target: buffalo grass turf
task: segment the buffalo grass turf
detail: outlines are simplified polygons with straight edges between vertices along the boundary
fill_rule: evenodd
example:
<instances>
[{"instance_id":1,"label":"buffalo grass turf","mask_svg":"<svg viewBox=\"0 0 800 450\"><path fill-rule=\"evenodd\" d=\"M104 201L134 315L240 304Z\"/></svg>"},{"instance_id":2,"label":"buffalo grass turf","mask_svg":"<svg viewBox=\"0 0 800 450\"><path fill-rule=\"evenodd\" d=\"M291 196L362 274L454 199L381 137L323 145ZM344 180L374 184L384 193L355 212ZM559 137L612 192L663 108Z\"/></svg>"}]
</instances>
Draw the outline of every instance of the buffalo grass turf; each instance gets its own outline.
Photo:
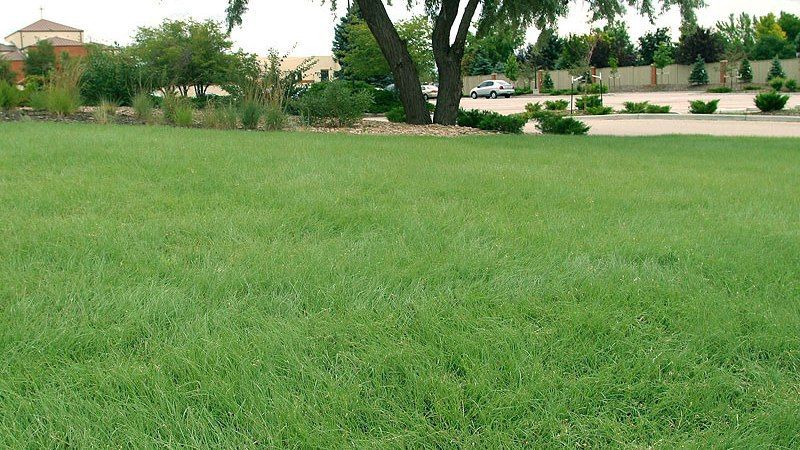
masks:
<instances>
[{"instance_id":1,"label":"buffalo grass turf","mask_svg":"<svg viewBox=\"0 0 800 450\"><path fill-rule=\"evenodd\" d=\"M798 448L800 437L800 140L693 137L624 138L516 136L441 138L226 132L164 128L0 122L0 448L104 447L479 448L523 447L540 448Z\"/></svg>"}]
</instances>

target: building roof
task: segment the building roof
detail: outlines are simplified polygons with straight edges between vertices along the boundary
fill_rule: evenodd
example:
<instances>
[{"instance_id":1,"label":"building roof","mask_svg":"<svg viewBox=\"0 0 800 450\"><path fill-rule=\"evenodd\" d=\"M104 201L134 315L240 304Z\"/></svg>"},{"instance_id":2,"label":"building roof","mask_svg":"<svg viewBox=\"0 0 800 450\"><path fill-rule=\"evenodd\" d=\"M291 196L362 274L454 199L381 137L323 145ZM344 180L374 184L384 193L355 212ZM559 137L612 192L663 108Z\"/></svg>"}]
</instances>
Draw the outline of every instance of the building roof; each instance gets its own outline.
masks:
<instances>
[{"instance_id":1,"label":"building roof","mask_svg":"<svg viewBox=\"0 0 800 450\"><path fill-rule=\"evenodd\" d=\"M51 43L55 47L83 46L84 45L80 42L72 40L59 37L53 37L45 39L45 40Z\"/></svg>"},{"instance_id":2,"label":"building roof","mask_svg":"<svg viewBox=\"0 0 800 450\"><path fill-rule=\"evenodd\" d=\"M24 61L25 59L24 55L20 52L16 50L11 52L6 52L0 53L0 58L10 61Z\"/></svg>"},{"instance_id":3,"label":"building roof","mask_svg":"<svg viewBox=\"0 0 800 450\"><path fill-rule=\"evenodd\" d=\"M0 53L11 52L17 51L17 49L15 46L11 45L0 44Z\"/></svg>"},{"instance_id":4,"label":"building roof","mask_svg":"<svg viewBox=\"0 0 800 450\"><path fill-rule=\"evenodd\" d=\"M18 32L49 32L47 31L56 32L60 31L75 32L82 32L83 30L50 21L49 20L41 19L17 31Z\"/></svg>"}]
</instances>

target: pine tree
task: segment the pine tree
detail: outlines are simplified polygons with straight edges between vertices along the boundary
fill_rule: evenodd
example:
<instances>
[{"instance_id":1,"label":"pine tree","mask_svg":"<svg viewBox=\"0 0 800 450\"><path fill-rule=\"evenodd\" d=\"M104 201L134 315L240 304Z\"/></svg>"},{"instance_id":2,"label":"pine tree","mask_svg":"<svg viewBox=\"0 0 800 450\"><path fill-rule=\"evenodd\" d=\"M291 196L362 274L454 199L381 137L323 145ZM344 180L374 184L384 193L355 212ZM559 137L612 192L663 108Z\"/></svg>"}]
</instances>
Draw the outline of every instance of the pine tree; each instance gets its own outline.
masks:
<instances>
[{"instance_id":1,"label":"pine tree","mask_svg":"<svg viewBox=\"0 0 800 450\"><path fill-rule=\"evenodd\" d=\"M552 91L554 87L554 83L551 76L549 72L545 72L542 83L542 85L540 88L540 92L547 92Z\"/></svg>"},{"instance_id":2,"label":"pine tree","mask_svg":"<svg viewBox=\"0 0 800 450\"><path fill-rule=\"evenodd\" d=\"M349 33L349 28L353 23L364 19L357 4L353 4L348 10L347 14L343 16L339 23L335 26L334 33L334 39L332 45L332 52L334 57L339 64L341 68L340 72L334 75L338 78L350 80L351 74L344 59L351 48Z\"/></svg>"},{"instance_id":3,"label":"pine tree","mask_svg":"<svg viewBox=\"0 0 800 450\"><path fill-rule=\"evenodd\" d=\"M741 63L739 70L739 78L741 82L747 83L751 83L753 80L753 74L751 65L748 59L744 59Z\"/></svg>"},{"instance_id":4,"label":"pine tree","mask_svg":"<svg viewBox=\"0 0 800 450\"><path fill-rule=\"evenodd\" d=\"M692 71L689 77L689 80L692 85L707 85L709 82L709 77L706 68L705 62L699 54L696 61L693 66Z\"/></svg>"},{"instance_id":5,"label":"pine tree","mask_svg":"<svg viewBox=\"0 0 800 450\"><path fill-rule=\"evenodd\" d=\"M780 61L776 55L772 62L772 65L769 72L767 79L768 82L776 78L786 78L786 75L784 71Z\"/></svg>"}]
</instances>

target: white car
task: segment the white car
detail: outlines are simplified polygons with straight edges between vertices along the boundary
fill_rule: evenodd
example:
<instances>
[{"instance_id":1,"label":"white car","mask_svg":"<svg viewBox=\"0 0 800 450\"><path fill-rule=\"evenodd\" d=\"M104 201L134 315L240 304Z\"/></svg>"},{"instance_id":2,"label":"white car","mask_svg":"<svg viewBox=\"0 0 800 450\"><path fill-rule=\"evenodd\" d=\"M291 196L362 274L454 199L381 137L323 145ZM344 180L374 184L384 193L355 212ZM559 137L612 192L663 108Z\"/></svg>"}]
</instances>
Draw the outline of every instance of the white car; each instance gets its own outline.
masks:
<instances>
[{"instance_id":1,"label":"white car","mask_svg":"<svg viewBox=\"0 0 800 450\"><path fill-rule=\"evenodd\" d=\"M421 87L424 99L427 100L433 98L437 98L438 96L438 87L434 85L422 85Z\"/></svg>"},{"instance_id":2,"label":"white car","mask_svg":"<svg viewBox=\"0 0 800 450\"><path fill-rule=\"evenodd\" d=\"M477 99L479 97L483 97L495 99L499 96L506 96L504 97L509 98L515 93L514 86L507 82L502 80L486 80L478 85L476 88L472 89L470 95L473 99Z\"/></svg>"}]
</instances>

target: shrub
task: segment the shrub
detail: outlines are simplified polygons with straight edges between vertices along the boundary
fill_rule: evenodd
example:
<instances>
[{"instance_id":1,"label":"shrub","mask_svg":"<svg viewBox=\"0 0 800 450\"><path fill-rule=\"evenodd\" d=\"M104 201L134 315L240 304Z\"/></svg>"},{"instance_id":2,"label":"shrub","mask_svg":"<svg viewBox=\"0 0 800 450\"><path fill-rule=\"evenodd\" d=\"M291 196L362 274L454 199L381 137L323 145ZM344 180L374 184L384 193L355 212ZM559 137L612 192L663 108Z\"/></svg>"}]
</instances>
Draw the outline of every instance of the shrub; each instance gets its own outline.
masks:
<instances>
[{"instance_id":1,"label":"shrub","mask_svg":"<svg viewBox=\"0 0 800 450\"><path fill-rule=\"evenodd\" d=\"M708 102L705 102L701 100L691 101L690 104L690 113L695 114L713 114L716 112L720 99L716 99Z\"/></svg>"},{"instance_id":2,"label":"shrub","mask_svg":"<svg viewBox=\"0 0 800 450\"><path fill-rule=\"evenodd\" d=\"M542 84L540 87L540 92L543 93L553 91L554 87L554 83L551 76L549 72L545 72L544 76L543 77Z\"/></svg>"},{"instance_id":3,"label":"shrub","mask_svg":"<svg viewBox=\"0 0 800 450\"><path fill-rule=\"evenodd\" d=\"M767 82L768 82L776 78L780 78L782 79L786 77L786 75L784 71L781 63L778 57L779 56L775 56L772 62L770 70L767 77Z\"/></svg>"},{"instance_id":4,"label":"shrub","mask_svg":"<svg viewBox=\"0 0 800 450\"><path fill-rule=\"evenodd\" d=\"M585 87L585 92L588 94L599 94L602 92L603 94L608 93L608 87L607 85L603 85L597 84L590 84Z\"/></svg>"},{"instance_id":5,"label":"shrub","mask_svg":"<svg viewBox=\"0 0 800 450\"><path fill-rule=\"evenodd\" d=\"M389 121L395 123L406 122L406 117L404 109L405 108L399 107L391 110L386 113L386 116Z\"/></svg>"},{"instance_id":6,"label":"shrub","mask_svg":"<svg viewBox=\"0 0 800 450\"><path fill-rule=\"evenodd\" d=\"M0 80L0 109L13 109L20 105L22 98L22 93L14 86L10 84L5 80Z\"/></svg>"},{"instance_id":7,"label":"shrub","mask_svg":"<svg viewBox=\"0 0 800 450\"><path fill-rule=\"evenodd\" d=\"M782 78L774 78L769 81L770 88L771 87L774 91L778 92L781 91L784 86L785 80Z\"/></svg>"},{"instance_id":8,"label":"shrub","mask_svg":"<svg viewBox=\"0 0 800 450\"><path fill-rule=\"evenodd\" d=\"M457 123L459 126L476 128L488 131L496 131L517 134L521 133L524 126L528 119L526 114L503 115L492 111L470 110L465 110L461 109L458 114Z\"/></svg>"},{"instance_id":9,"label":"shrub","mask_svg":"<svg viewBox=\"0 0 800 450\"><path fill-rule=\"evenodd\" d=\"M663 105L654 105L648 104L646 108L645 113L650 114L665 114L670 112L671 110L671 106L667 105L661 106Z\"/></svg>"},{"instance_id":10,"label":"shrub","mask_svg":"<svg viewBox=\"0 0 800 450\"><path fill-rule=\"evenodd\" d=\"M385 113L402 106L399 96L396 92L372 88L371 92L373 96L373 102L368 111L369 113L378 114Z\"/></svg>"},{"instance_id":11,"label":"shrub","mask_svg":"<svg viewBox=\"0 0 800 450\"><path fill-rule=\"evenodd\" d=\"M17 77L17 73L11 70L11 62L3 58L0 58L0 81L5 81L7 84L12 85L16 84Z\"/></svg>"},{"instance_id":12,"label":"shrub","mask_svg":"<svg viewBox=\"0 0 800 450\"><path fill-rule=\"evenodd\" d=\"M261 105L253 101L246 101L241 105L240 112L240 116L243 127L248 130L253 130L257 129L263 112Z\"/></svg>"},{"instance_id":13,"label":"shrub","mask_svg":"<svg viewBox=\"0 0 800 450\"><path fill-rule=\"evenodd\" d=\"M745 85L743 88L743 90L748 91L756 91L761 90L761 87L753 85Z\"/></svg>"},{"instance_id":14,"label":"shrub","mask_svg":"<svg viewBox=\"0 0 800 450\"><path fill-rule=\"evenodd\" d=\"M222 129L235 129L238 122L238 112L235 107L229 105L225 106L218 106L211 104L203 111L203 125L205 128Z\"/></svg>"},{"instance_id":15,"label":"shrub","mask_svg":"<svg viewBox=\"0 0 800 450\"><path fill-rule=\"evenodd\" d=\"M697 86L702 85L707 85L709 82L709 77L706 68L705 62L701 55L698 55L696 60L692 68L689 78L690 84Z\"/></svg>"},{"instance_id":16,"label":"shrub","mask_svg":"<svg viewBox=\"0 0 800 450\"><path fill-rule=\"evenodd\" d=\"M553 111L561 111L566 110L569 105L569 101L565 100L557 100L553 101L545 101L544 105L546 110Z\"/></svg>"},{"instance_id":17,"label":"shrub","mask_svg":"<svg viewBox=\"0 0 800 450\"><path fill-rule=\"evenodd\" d=\"M36 91L31 93L29 100L29 104L33 109L38 110L48 110L48 97L47 92L43 91Z\"/></svg>"},{"instance_id":18,"label":"shrub","mask_svg":"<svg viewBox=\"0 0 800 450\"><path fill-rule=\"evenodd\" d=\"M266 130L275 131L284 129L287 121L286 113L280 108L274 105L270 105L264 108L264 126Z\"/></svg>"},{"instance_id":19,"label":"shrub","mask_svg":"<svg viewBox=\"0 0 800 450\"><path fill-rule=\"evenodd\" d=\"M494 112L485 115L478 124L478 129L489 131L498 131L503 133L518 134L522 133L522 129L527 122L526 118L519 114L508 115L504 115Z\"/></svg>"},{"instance_id":20,"label":"shrub","mask_svg":"<svg viewBox=\"0 0 800 450\"><path fill-rule=\"evenodd\" d=\"M797 90L797 81L793 79L786 80L785 87L789 92L796 92Z\"/></svg>"},{"instance_id":21,"label":"shrub","mask_svg":"<svg viewBox=\"0 0 800 450\"><path fill-rule=\"evenodd\" d=\"M642 114L647 112L647 107L649 106L649 102L624 102L624 108L623 112L631 114Z\"/></svg>"},{"instance_id":22,"label":"shrub","mask_svg":"<svg viewBox=\"0 0 800 450\"><path fill-rule=\"evenodd\" d=\"M82 75L84 69L81 60L64 60L57 69L50 74L50 82L45 86L46 98L46 109L51 112L62 116L67 115L74 114L81 105L80 87Z\"/></svg>"},{"instance_id":23,"label":"shrub","mask_svg":"<svg viewBox=\"0 0 800 450\"><path fill-rule=\"evenodd\" d=\"M576 100L576 108L580 110L585 110L591 108L599 107L603 106L601 97L597 95L586 95L581 97Z\"/></svg>"},{"instance_id":24,"label":"shrub","mask_svg":"<svg viewBox=\"0 0 800 450\"><path fill-rule=\"evenodd\" d=\"M194 108L191 102L186 98L173 95L168 95L163 98L163 103L164 117L167 122L182 127L191 127L194 123Z\"/></svg>"},{"instance_id":25,"label":"shrub","mask_svg":"<svg viewBox=\"0 0 800 450\"><path fill-rule=\"evenodd\" d=\"M594 107L590 107L586 108L586 112L591 115L608 115L613 113L613 108L611 107L599 106L592 106Z\"/></svg>"},{"instance_id":26,"label":"shrub","mask_svg":"<svg viewBox=\"0 0 800 450\"><path fill-rule=\"evenodd\" d=\"M308 92L300 98L298 106L301 113L309 123L335 127L346 126L351 126L362 119L365 113L373 103L372 93L368 91L358 92L350 88L346 81L334 81L325 83L318 83L323 86L316 92Z\"/></svg>"},{"instance_id":27,"label":"shrub","mask_svg":"<svg viewBox=\"0 0 800 450\"><path fill-rule=\"evenodd\" d=\"M709 88L706 92L713 93L731 93L733 90L729 87L725 86L722 86L718 87Z\"/></svg>"},{"instance_id":28,"label":"shrub","mask_svg":"<svg viewBox=\"0 0 800 450\"><path fill-rule=\"evenodd\" d=\"M460 109L457 118L457 125L463 127L478 128L481 121L484 116L490 112L473 109L469 110Z\"/></svg>"},{"instance_id":29,"label":"shrub","mask_svg":"<svg viewBox=\"0 0 800 450\"><path fill-rule=\"evenodd\" d=\"M46 109L50 112L61 116L74 114L81 105L80 97L77 91L59 87L52 87L46 91Z\"/></svg>"},{"instance_id":30,"label":"shrub","mask_svg":"<svg viewBox=\"0 0 800 450\"><path fill-rule=\"evenodd\" d=\"M521 87L515 87L515 95L526 95L531 94L533 93L533 89L529 86L525 86Z\"/></svg>"},{"instance_id":31,"label":"shrub","mask_svg":"<svg viewBox=\"0 0 800 450\"><path fill-rule=\"evenodd\" d=\"M89 48L88 56L84 57L85 67L81 82L81 96L89 105L98 105L104 100L115 102L120 105L132 105L132 93L136 92L136 87L143 77L142 70L135 59L129 51L120 48L108 49L96 45L90 44L86 46Z\"/></svg>"},{"instance_id":32,"label":"shrub","mask_svg":"<svg viewBox=\"0 0 800 450\"><path fill-rule=\"evenodd\" d=\"M570 117L566 117L560 116L550 113L540 114L537 120L537 128L544 134L573 135L586 135L591 128L583 122Z\"/></svg>"},{"instance_id":33,"label":"shrub","mask_svg":"<svg viewBox=\"0 0 800 450\"><path fill-rule=\"evenodd\" d=\"M751 83L753 80L753 76L752 67L748 59L744 59L741 63L740 67L738 72L740 81L744 83Z\"/></svg>"},{"instance_id":34,"label":"shrub","mask_svg":"<svg viewBox=\"0 0 800 450\"><path fill-rule=\"evenodd\" d=\"M151 123L153 120L153 101L151 96L146 93L142 92L133 97L132 101L132 105L134 112L136 118L146 123Z\"/></svg>"},{"instance_id":35,"label":"shrub","mask_svg":"<svg viewBox=\"0 0 800 450\"><path fill-rule=\"evenodd\" d=\"M783 110L789 99L789 95L784 95L777 92L770 92L768 93L762 93L756 96L754 101L757 108L763 112L770 112Z\"/></svg>"},{"instance_id":36,"label":"shrub","mask_svg":"<svg viewBox=\"0 0 800 450\"><path fill-rule=\"evenodd\" d=\"M116 116L117 105L118 104L104 100L94 109L93 114L96 122L100 124L114 123Z\"/></svg>"}]
</instances>

